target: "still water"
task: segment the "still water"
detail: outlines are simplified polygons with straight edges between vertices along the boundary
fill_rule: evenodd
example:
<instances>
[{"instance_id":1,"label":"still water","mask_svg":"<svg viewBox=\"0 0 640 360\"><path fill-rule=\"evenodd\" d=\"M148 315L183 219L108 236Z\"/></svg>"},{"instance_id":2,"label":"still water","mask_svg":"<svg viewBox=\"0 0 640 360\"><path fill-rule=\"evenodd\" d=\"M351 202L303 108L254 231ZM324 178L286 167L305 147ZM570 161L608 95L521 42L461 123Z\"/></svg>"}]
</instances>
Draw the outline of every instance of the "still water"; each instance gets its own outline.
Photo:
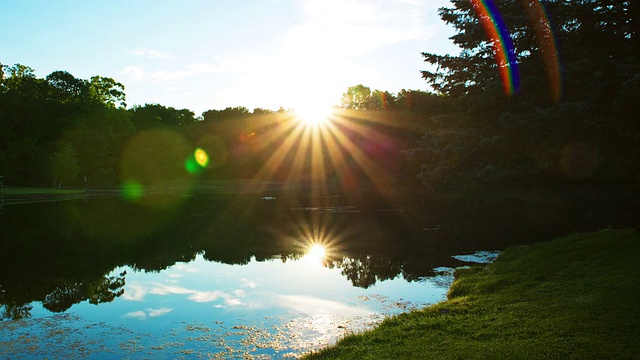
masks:
<instances>
[{"instance_id":1,"label":"still water","mask_svg":"<svg viewBox=\"0 0 640 360\"><path fill-rule=\"evenodd\" d=\"M1 333L10 357L66 357L88 356L121 358L126 356L160 358L217 356L223 358L295 355L328 344L349 331L357 331L370 326L390 314L442 300L450 280L448 272L441 279L427 278L423 281L409 283L400 278L383 282L367 289L354 287L340 273L339 269L328 269L310 259L283 262L279 260L258 262L253 259L246 265L231 265L208 261L198 254L190 263L179 263L159 272L137 272L128 267L120 267L107 275L118 277L126 271L122 295L109 302L97 306L84 301L57 315L46 309L39 303L32 304L31 319L6 326Z\"/></svg>"},{"instance_id":2,"label":"still water","mask_svg":"<svg viewBox=\"0 0 640 360\"><path fill-rule=\"evenodd\" d=\"M106 197L44 203L3 206L0 215L0 357L7 358L275 358L294 357L334 342L346 334L366 329L388 316L444 300L456 267L493 259L499 250L510 244L534 242L584 226L596 227L624 220L625 209L618 215L600 205L601 214L558 202L541 212L538 204L532 208L488 209L476 204L434 204L434 208L416 213L389 206L362 207L334 197L319 204L277 202L275 196L259 196L248 199L202 195L159 200L145 204ZM488 226L488 219L499 220L499 226Z\"/></svg>"}]
</instances>

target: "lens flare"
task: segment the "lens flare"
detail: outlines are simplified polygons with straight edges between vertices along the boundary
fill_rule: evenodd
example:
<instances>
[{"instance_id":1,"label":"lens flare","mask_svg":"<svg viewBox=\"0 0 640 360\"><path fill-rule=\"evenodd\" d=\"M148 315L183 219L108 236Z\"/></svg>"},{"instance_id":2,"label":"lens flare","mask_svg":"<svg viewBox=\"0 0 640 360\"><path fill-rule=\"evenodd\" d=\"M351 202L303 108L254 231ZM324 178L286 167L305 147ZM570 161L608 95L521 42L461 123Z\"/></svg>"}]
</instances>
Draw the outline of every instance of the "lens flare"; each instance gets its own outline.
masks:
<instances>
[{"instance_id":1,"label":"lens flare","mask_svg":"<svg viewBox=\"0 0 640 360\"><path fill-rule=\"evenodd\" d=\"M200 148L197 148L192 155L191 154L185 162L185 169L191 174L197 174L201 172L207 165L209 161L209 158L206 152Z\"/></svg>"},{"instance_id":2,"label":"lens flare","mask_svg":"<svg viewBox=\"0 0 640 360\"><path fill-rule=\"evenodd\" d=\"M122 192L121 194L124 199L131 202L137 202L142 196L143 190L143 186L139 182L133 181L127 181L122 184Z\"/></svg>"},{"instance_id":3,"label":"lens flare","mask_svg":"<svg viewBox=\"0 0 640 360\"><path fill-rule=\"evenodd\" d=\"M560 64L556 44L555 35L551 27L549 19L542 3L538 0L524 0L523 4L525 5L540 48L547 78L550 88L552 100L556 103L560 101L562 89L561 83Z\"/></svg>"},{"instance_id":4,"label":"lens flare","mask_svg":"<svg viewBox=\"0 0 640 360\"><path fill-rule=\"evenodd\" d=\"M502 80L505 93L509 96L520 91L520 82L516 55L514 45L511 39L507 28L496 5L493 0L471 0L472 5L478 16L481 24L490 41Z\"/></svg>"},{"instance_id":5,"label":"lens flare","mask_svg":"<svg viewBox=\"0 0 640 360\"><path fill-rule=\"evenodd\" d=\"M201 167L206 167L209 161L209 157L205 151L199 148L198 147L194 153L194 154L196 161Z\"/></svg>"}]
</instances>

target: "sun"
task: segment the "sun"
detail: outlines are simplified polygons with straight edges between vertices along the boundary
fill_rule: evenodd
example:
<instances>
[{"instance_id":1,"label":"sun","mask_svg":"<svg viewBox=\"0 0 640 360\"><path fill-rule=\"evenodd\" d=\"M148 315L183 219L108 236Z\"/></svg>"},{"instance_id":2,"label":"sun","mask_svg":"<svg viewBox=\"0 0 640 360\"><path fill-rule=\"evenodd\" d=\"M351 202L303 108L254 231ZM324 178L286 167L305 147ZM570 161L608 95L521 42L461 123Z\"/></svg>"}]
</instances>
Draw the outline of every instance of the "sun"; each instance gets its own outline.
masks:
<instances>
[{"instance_id":1,"label":"sun","mask_svg":"<svg viewBox=\"0 0 640 360\"><path fill-rule=\"evenodd\" d=\"M306 126L311 127L318 127L324 124L329 121L332 116L334 111L333 106L316 104L306 104L297 107L294 111L296 117L300 122Z\"/></svg>"}]
</instances>

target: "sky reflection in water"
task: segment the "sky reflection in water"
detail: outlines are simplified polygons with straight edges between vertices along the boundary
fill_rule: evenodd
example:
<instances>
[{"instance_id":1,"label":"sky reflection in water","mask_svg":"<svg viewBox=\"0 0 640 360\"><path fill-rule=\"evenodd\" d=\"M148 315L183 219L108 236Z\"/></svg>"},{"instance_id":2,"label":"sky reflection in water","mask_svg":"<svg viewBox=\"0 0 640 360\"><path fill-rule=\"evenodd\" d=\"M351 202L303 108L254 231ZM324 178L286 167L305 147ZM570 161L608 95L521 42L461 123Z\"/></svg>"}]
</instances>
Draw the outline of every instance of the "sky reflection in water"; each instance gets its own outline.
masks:
<instances>
[{"instance_id":1,"label":"sky reflection in water","mask_svg":"<svg viewBox=\"0 0 640 360\"><path fill-rule=\"evenodd\" d=\"M76 354L84 352L90 356L119 358L124 355L161 357L217 355L223 358L248 355L255 357L294 355L329 344L349 332L363 330L387 316L445 299L448 283L431 279L410 283L401 278L380 282L367 289L357 288L336 269L325 268L315 259L256 261L252 259L249 264L241 266L208 262L199 254L193 262L179 263L161 272L137 272L127 267L113 269L112 275L127 271L124 294L111 302L96 306L85 302L75 305L66 314L54 315L34 302L33 317L11 334L11 338L38 334L39 350L28 350L31 355ZM22 338L15 346L26 346L30 343Z\"/></svg>"}]
</instances>

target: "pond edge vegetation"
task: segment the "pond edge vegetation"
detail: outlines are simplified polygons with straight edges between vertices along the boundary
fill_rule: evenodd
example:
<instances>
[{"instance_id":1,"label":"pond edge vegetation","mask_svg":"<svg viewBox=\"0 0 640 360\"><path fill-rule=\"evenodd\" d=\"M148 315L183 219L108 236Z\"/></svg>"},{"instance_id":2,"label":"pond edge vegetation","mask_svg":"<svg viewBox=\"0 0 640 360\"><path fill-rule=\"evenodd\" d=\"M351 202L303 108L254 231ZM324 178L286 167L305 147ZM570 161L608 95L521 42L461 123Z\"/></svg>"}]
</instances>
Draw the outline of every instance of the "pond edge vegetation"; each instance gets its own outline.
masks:
<instances>
[{"instance_id":1,"label":"pond edge vegetation","mask_svg":"<svg viewBox=\"0 0 640 360\"><path fill-rule=\"evenodd\" d=\"M391 317L372 330L347 336L332 347L307 355L306 359L388 359L392 358L477 359L497 358L504 359L552 358L571 359L637 358L636 340L640 337L640 305L637 300L640 296L640 267L636 266L640 255L640 233L637 229L615 230L608 229L592 233L580 233L529 246L517 246L506 249L493 264L457 269L447 300L420 310Z\"/></svg>"}]
</instances>

